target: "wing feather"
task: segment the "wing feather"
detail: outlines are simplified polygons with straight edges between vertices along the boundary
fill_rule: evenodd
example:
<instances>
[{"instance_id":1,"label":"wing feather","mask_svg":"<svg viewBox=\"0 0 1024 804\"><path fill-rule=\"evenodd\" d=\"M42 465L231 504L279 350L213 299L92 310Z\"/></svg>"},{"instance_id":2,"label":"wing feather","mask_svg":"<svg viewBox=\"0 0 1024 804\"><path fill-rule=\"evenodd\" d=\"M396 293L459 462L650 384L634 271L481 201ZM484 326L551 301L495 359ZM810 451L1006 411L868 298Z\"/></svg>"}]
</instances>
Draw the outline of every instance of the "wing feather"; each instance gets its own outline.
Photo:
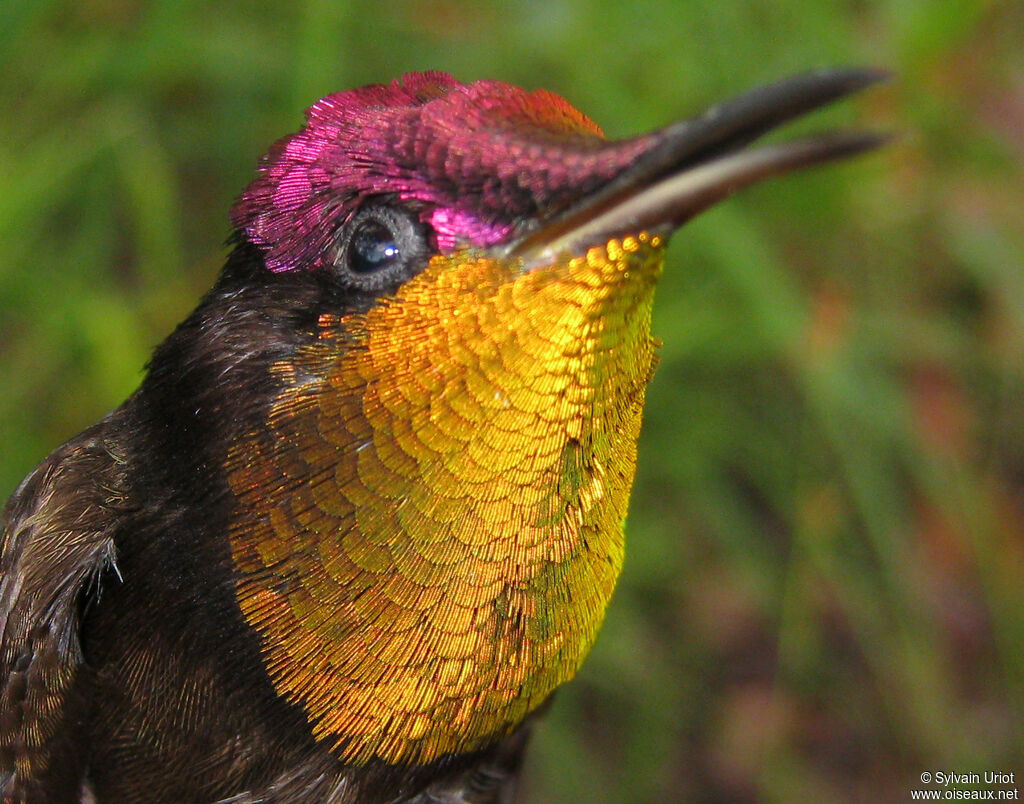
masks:
<instances>
[{"instance_id":1,"label":"wing feather","mask_svg":"<svg viewBox=\"0 0 1024 804\"><path fill-rule=\"evenodd\" d=\"M104 439L102 422L59 448L27 477L5 506L0 554L0 795L4 801L33 800L53 765L60 727L67 710L68 698L83 661L79 637L81 612L91 599L99 595L101 574L115 566L113 531L125 504L120 462Z\"/></svg>"}]
</instances>

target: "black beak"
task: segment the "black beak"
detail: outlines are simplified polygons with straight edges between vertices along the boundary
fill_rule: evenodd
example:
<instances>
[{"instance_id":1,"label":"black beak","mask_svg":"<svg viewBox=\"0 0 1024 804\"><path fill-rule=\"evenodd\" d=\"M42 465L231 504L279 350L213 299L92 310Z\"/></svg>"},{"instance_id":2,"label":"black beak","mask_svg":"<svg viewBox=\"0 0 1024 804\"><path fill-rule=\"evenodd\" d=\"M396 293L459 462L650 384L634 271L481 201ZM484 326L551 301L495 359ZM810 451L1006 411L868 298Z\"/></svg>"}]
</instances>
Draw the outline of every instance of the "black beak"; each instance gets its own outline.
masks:
<instances>
[{"instance_id":1,"label":"black beak","mask_svg":"<svg viewBox=\"0 0 1024 804\"><path fill-rule=\"evenodd\" d=\"M712 108L697 118L673 124L650 135L651 147L608 184L558 212L538 228L509 245L509 256L522 258L525 269L552 262L566 255L576 255L613 238L646 231L664 236L735 191L768 177L867 151L885 143L890 135L866 131L828 131L748 150L744 147L782 124L888 78L885 72L866 69L840 69L803 74L756 90Z\"/></svg>"}]
</instances>

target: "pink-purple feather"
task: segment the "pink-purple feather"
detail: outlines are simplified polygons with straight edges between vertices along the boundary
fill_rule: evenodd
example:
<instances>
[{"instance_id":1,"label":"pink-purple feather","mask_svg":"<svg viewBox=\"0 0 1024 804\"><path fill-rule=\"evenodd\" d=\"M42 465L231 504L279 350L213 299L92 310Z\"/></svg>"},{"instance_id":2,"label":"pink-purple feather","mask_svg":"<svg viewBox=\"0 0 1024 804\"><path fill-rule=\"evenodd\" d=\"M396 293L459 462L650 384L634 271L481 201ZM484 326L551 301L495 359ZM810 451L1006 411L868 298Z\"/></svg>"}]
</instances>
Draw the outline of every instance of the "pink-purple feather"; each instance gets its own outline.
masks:
<instances>
[{"instance_id":1,"label":"pink-purple feather","mask_svg":"<svg viewBox=\"0 0 1024 804\"><path fill-rule=\"evenodd\" d=\"M432 226L442 252L461 246L487 247L504 240L526 221L556 209L606 183L652 145L646 136L615 143L605 140L597 125L558 96L543 90L529 92L505 83L487 80L464 85L443 72L412 73L387 85L373 85L324 97L307 111L307 123L299 132L277 142L261 162L259 172L232 210L232 223L251 242L263 248L270 271L313 270L329 265L333 239L339 226L363 201L380 195L416 202L424 222Z\"/></svg>"}]
</instances>

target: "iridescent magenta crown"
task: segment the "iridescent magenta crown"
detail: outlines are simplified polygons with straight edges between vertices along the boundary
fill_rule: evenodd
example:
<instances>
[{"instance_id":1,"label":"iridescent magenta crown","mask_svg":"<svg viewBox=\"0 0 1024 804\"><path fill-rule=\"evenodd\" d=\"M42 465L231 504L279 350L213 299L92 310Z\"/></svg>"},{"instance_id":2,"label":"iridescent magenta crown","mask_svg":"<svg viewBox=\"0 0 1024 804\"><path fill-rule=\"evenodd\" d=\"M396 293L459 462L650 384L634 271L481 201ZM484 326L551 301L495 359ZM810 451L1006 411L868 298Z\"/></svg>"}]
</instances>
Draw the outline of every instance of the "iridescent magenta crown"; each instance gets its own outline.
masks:
<instances>
[{"instance_id":1,"label":"iridescent magenta crown","mask_svg":"<svg viewBox=\"0 0 1024 804\"><path fill-rule=\"evenodd\" d=\"M605 140L598 126L556 94L543 90L529 92L499 81L460 83L444 72L411 73L388 85L374 85L327 96L308 109L306 125L297 133L278 141L262 160L258 175L232 209L232 222L249 241L264 248L267 266L277 272L325 266L335 231L367 197L393 196L421 207L421 219L435 230L439 248L447 251L460 245L489 246L506 239L541 210L552 211L609 181L653 144L650 135L615 143Z\"/></svg>"}]
</instances>

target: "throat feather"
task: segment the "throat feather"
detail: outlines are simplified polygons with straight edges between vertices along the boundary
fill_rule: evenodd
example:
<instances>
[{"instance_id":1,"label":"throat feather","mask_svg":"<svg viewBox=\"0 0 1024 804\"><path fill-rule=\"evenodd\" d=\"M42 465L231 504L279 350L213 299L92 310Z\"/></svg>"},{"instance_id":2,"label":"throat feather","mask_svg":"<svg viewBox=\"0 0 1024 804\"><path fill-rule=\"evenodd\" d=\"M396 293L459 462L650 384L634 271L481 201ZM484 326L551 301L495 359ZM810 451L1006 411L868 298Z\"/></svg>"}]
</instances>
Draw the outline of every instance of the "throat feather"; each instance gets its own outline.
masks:
<instances>
[{"instance_id":1,"label":"throat feather","mask_svg":"<svg viewBox=\"0 0 1024 804\"><path fill-rule=\"evenodd\" d=\"M423 763L448 754L478 750L505 736L577 670L596 636L623 560L622 526L633 476L644 393L654 362L648 315L663 252L657 239L645 235L608 244L566 264L521 274L505 263L463 255L436 258L424 272L366 313L321 317L319 342L275 367L282 388L264 428L234 445L227 463L237 505L230 540L239 575L237 598L243 615L262 637L266 667L278 692L304 708L314 734L346 762Z\"/></svg>"}]
</instances>

